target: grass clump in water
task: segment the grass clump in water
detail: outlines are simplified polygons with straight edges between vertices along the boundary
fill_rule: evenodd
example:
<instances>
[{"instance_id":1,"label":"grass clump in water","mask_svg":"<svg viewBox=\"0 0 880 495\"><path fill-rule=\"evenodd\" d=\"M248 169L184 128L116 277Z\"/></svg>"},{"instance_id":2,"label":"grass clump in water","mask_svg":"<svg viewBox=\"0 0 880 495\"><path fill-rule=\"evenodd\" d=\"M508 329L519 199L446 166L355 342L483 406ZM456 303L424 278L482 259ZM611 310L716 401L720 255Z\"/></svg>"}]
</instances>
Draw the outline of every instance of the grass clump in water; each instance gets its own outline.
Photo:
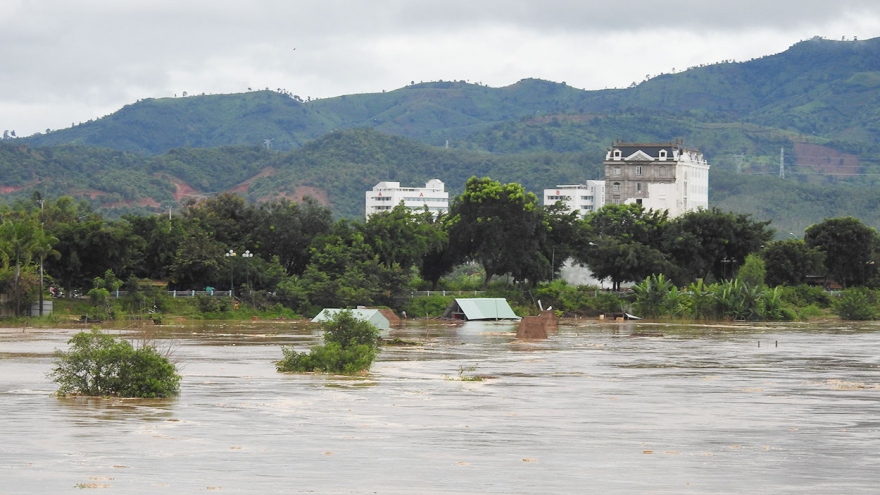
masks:
<instances>
[{"instance_id":1,"label":"grass clump in water","mask_svg":"<svg viewBox=\"0 0 880 495\"><path fill-rule=\"evenodd\" d=\"M458 380L461 381L476 382L484 380L484 376L469 374L467 373L473 373L477 369L478 365L474 363L474 365L469 366L459 365ZM451 380L453 379L447 376L446 380Z\"/></svg>"}]
</instances>

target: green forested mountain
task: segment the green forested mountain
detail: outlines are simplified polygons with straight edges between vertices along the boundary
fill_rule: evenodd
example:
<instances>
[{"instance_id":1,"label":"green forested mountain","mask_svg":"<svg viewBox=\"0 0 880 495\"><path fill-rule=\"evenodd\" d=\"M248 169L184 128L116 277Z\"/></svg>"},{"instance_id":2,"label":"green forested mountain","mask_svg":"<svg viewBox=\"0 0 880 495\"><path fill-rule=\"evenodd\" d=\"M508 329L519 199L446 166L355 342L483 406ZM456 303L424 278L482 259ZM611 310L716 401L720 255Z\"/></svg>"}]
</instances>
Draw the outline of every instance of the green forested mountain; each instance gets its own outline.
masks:
<instances>
[{"instance_id":1,"label":"green forested mountain","mask_svg":"<svg viewBox=\"0 0 880 495\"><path fill-rule=\"evenodd\" d=\"M443 180L452 194L458 194L469 176L488 176L504 182L521 182L531 191L601 177L601 161L611 140L652 141L682 140L702 150L712 166L710 204L774 221L778 230L800 233L804 226L830 216L854 215L875 226L880 226L871 192L880 170L880 40L834 41L815 38L795 44L785 52L745 62L728 61L650 77L625 89L585 91L560 83L529 79L498 89L462 81L415 83L394 91L312 100L282 90L141 100L103 118L62 130L0 142L0 187L10 201L37 190L44 194L72 194L87 198L98 207L121 211L166 209L189 197L232 190L256 200L282 195L294 198L310 195L332 206L338 216L355 217L362 215L364 192L383 179L416 186L433 177ZM785 180L777 178L782 149L785 154Z\"/></svg>"},{"instance_id":2,"label":"green forested mountain","mask_svg":"<svg viewBox=\"0 0 880 495\"><path fill-rule=\"evenodd\" d=\"M156 154L178 147L210 147L241 144L258 146L271 138L274 149L292 149L331 130L370 126L387 133L413 138L436 146L447 141L467 141L466 137L493 125L528 118L557 115L620 115L640 113L688 117L698 124L719 123L750 123L819 139L874 144L880 136L880 38L863 41L833 41L816 38L795 44L785 52L745 62L725 62L651 77L624 90L584 91L559 83L528 79L504 88L491 88L462 81L418 83L387 93L350 95L304 102L287 92L264 90L232 95L208 95L142 100L96 121L26 138L33 145L72 143Z\"/></svg>"},{"instance_id":3,"label":"green forested mountain","mask_svg":"<svg viewBox=\"0 0 880 495\"><path fill-rule=\"evenodd\" d=\"M434 177L441 178L454 196L460 194L469 176L489 176L503 182L518 182L539 195L543 188L601 176L601 149L566 152L540 151L499 154L484 151L440 148L370 129L335 131L292 152L270 151L255 147L233 147L202 149L180 149L154 157L76 146L38 148L0 143L0 172L11 178L17 170L19 186L5 186L6 198L25 200L36 190L46 197L70 194L88 199L95 207L114 215L130 212L164 211L189 198L224 191L236 191L254 202L279 197L299 199L309 195L332 207L337 217L360 218L363 214L365 192L379 181L390 180L417 186ZM771 175L738 174L717 166L710 175L710 203L725 210L752 214L756 219L770 220L782 236L801 235L805 227L826 217L857 216L867 224L880 228L880 198L873 187L831 180L819 185L808 176L794 176L784 179ZM44 170L59 178L37 180ZM80 165L63 169L68 162Z\"/></svg>"}]
</instances>

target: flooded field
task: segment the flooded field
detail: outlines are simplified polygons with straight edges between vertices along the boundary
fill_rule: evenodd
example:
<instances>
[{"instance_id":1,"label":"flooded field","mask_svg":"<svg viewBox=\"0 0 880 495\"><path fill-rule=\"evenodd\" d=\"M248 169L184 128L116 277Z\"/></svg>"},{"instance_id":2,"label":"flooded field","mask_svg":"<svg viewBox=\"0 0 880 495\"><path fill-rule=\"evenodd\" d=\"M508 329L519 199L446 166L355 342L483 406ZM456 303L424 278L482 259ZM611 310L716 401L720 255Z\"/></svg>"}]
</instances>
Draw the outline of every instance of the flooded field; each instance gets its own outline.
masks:
<instances>
[{"instance_id":1,"label":"flooded field","mask_svg":"<svg viewBox=\"0 0 880 495\"><path fill-rule=\"evenodd\" d=\"M53 397L54 385L47 378L54 349L63 349L76 330L0 329L0 495L67 492L93 489L105 493L161 493L484 494L679 494L683 493L834 494L876 493L880 474L880 326L710 326L569 322L543 342L517 342L512 324L410 325L391 334L420 345L383 348L368 377L279 374L273 369L282 345L293 344L303 350L320 341L313 329L303 324L249 323L162 328L159 347L170 344L183 377L180 397L168 400L66 399Z\"/></svg>"}]
</instances>

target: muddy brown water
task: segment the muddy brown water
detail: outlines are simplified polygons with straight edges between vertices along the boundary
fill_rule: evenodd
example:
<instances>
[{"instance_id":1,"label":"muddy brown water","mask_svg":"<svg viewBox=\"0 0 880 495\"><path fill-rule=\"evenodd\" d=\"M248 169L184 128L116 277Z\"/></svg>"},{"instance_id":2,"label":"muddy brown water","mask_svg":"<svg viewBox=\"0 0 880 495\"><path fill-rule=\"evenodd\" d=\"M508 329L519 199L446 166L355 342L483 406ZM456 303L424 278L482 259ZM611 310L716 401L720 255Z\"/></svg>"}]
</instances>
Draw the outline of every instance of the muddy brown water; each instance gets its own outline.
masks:
<instances>
[{"instance_id":1,"label":"muddy brown water","mask_svg":"<svg viewBox=\"0 0 880 495\"><path fill-rule=\"evenodd\" d=\"M168 400L57 398L48 377L54 349L63 349L76 330L0 328L0 495L68 492L80 489L122 494L169 493L493 494L674 494L687 493L846 494L877 493L880 478L880 325L821 325L712 326L567 322L545 342L516 342L514 325L472 322L461 326L411 324L391 334L421 345L383 348L369 375L361 377L280 374L273 369L282 345L292 344L304 350L320 341L317 331L303 324L246 323L162 328L155 336L160 346L170 346L183 376L180 397ZM108 330L131 337L133 330Z\"/></svg>"}]
</instances>

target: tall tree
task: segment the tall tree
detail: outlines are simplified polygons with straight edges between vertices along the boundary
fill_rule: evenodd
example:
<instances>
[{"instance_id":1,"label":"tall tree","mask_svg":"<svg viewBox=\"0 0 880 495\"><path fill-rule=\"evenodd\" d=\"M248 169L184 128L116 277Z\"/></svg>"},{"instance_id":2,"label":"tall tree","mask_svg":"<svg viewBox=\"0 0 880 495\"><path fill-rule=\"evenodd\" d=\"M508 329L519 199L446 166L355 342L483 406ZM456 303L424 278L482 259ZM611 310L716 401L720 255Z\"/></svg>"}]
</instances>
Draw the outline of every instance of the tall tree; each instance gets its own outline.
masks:
<instances>
[{"instance_id":1,"label":"tall tree","mask_svg":"<svg viewBox=\"0 0 880 495\"><path fill-rule=\"evenodd\" d=\"M584 219L583 224L589 242L581 244L580 250L576 253L575 258L589 267L595 277L601 279L610 278L614 289L619 289L621 282L642 280L651 275L671 272L673 268L666 260L664 254L658 249L667 221L667 213L663 211L645 210L643 206L638 204L624 204L622 205L606 205Z\"/></svg>"},{"instance_id":2,"label":"tall tree","mask_svg":"<svg viewBox=\"0 0 880 495\"><path fill-rule=\"evenodd\" d=\"M255 218L251 238L253 252L264 259L270 260L276 256L289 275L302 275L309 263L311 242L316 238L330 232L333 224L331 211L308 196L300 204L284 199L261 204L254 214Z\"/></svg>"},{"instance_id":3,"label":"tall tree","mask_svg":"<svg viewBox=\"0 0 880 495\"><path fill-rule=\"evenodd\" d=\"M613 290L619 290L622 282L642 280L652 275L672 272L674 268L659 250L638 242L622 240L612 237L605 237L593 242L590 247L579 255L579 260L588 266L597 279L611 279Z\"/></svg>"},{"instance_id":4,"label":"tall tree","mask_svg":"<svg viewBox=\"0 0 880 495\"><path fill-rule=\"evenodd\" d=\"M215 284L221 280L223 268L227 266L230 274L230 285L234 283L233 274L235 259L231 259L223 256L227 249L227 245L215 239L209 230L203 227L200 222L192 222L186 225L186 230L170 267L171 282L174 287L182 289L200 288L211 284Z\"/></svg>"},{"instance_id":5,"label":"tall tree","mask_svg":"<svg viewBox=\"0 0 880 495\"><path fill-rule=\"evenodd\" d=\"M91 215L84 219L55 224L50 233L58 239L56 250L61 254L57 260L47 259L46 269L55 277L61 281L63 286L70 289L89 287L93 279L101 276L109 269L121 278L127 278L132 272L138 254L143 252L143 238L132 234L129 223L123 222L107 223L98 215Z\"/></svg>"},{"instance_id":6,"label":"tall tree","mask_svg":"<svg viewBox=\"0 0 880 495\"><path fill-rule=\"evenodd\" d=\"M426 211L418 213L411 210L401 203L391 210L371 215L361 229L366 243L372 246L374 252L379 256L379 260L387 267L397 264L404 270L420 265L425 254L441 246L446 239L446 233L434 222L431 214Z\"/></svg>"},{"instance_id":7,"label":"tall tree","mask_svg":"<svg viewBox=\"0 0 880 495\"><path fill-rule=\"evenodd\" d=\"M810 247L801 239L788 239L769 243L761 253L766 268L765 282L772 287L780 285L797 285L805 283L808 275L815 275L824 274L823 255L819 250Z\"/></svg>"},{"instance_id":8,"label":"tall tree","mask_svg":"<svg viewBox=\"0 0 880 495\"><path fill-rule=\"evenodd\" d=\"M633 204L605 205L584 219L591 229L594 237L599 238L613 238L623 242L636 242L654 248L660 247L660 238L668 221L668 211L646 210L641 204L631 203Z\"/></svg>"},{"instance_id":9,"label":"tall tree","mask_svg":"<svg viewBox=\"0 0 880 495\"><path fill-rule=\"evenodd\" d=\"M181 212L185 219L199 221L204 228L213 235L214 239L228 247L235 249L242 249L246 246L252 245L251 234L256 224L255 219L256 209L251 205L247 204L243 198L233 193L225 193L197 202L189 202Z\"/></svg>"},{"instance_id":10,"label":"tall tree","mask_svg":"<svg viewBox=\"0 0 880 495\"><path fill-rule=\"evenodd\" d=\"M827 274L846 287L856 285L861 285L877 275L876 257L878 246L878 233L872 228L868 227L858 220L852 217L827 219L819 224L812 225L806 229L804 240L808 246L816 249L824 254L824 264Z\"/></svg>"},{"instance_id":11,"label":"tall tree","mask_svg":"<svg viewBox=\"0 0 880 495\"><path fill-rule=\"evenodd\" d=\"M540 243L540 251L544 259L549 262L551 280L557 275L564 264L589 242L589 230L580 220L577 211L569 212L560 202L552 205L545 206L542 211L546 227L545 234ZM537 278L536 282L542 280Z\"/></svg>"},{"instance_id":12,"label":"tall tree","mask_svg":"<svg viewBox=\"0 0 880 495\"><path fill-rule=\"evenodd\" d=\"M546 234L547 227L540 210L537 197L532 193L527 193L522 185L514 183L502 184L487 177L481 178L471 177L466 184L464 193L452 202L448 219L450 242L454 250L481 263L485 271L484 288L493 276L512 273L516 279L522 280L531 274L523 273L523 267L543 256L540 250L542 237ZM549 278L549 265L543 275Z\"/></svg>"},{"instance_id":13,"label":"tall tree","mask_svg":"<svg viewBox=\"0 0 880 495\"><path fill-rule=\"evenodd\" d=\"M382 305L400 309L409 274L396 263L388 266L380 261L380 257L373 251L373 247L366 242L360 228L344 220L340 220L334 227L332 232L315 240L310 263L301 279L306 290L309 302L316 307L352 307L358 305Z\"/></svg>"},{"instance_id":14,"label":"tall tree","mask_svg":"<svg viewBox=\"0 0 880 495\"><path fill-rule=\"evenodd\" d=\"M135 276L140 278L161 279L168 279L179 248L185 238L186 228L183 220L179 215L169 218L165 215L138 216L131 215L123 217L132 235L142 238L141 250L133 254L132 267Z\"/></svg>"},{"instance_id":15,"label":"tall tree","mask_svg":"<svg viewBox=\"0 0 880 495\"><path fill-rule=\"evenodd\" d=\"M688 212L670 221L664 233L662 241L662 249L678 268L676 283L682 285L711 275L716 280L728 279L734 276L748 254L759 252L769 242L773 235L773 230L769 228L769 222L756 221L751 219L750 215L726 212L714 207L707 210L700 210Z\"/></svg>"}]
</instances>

